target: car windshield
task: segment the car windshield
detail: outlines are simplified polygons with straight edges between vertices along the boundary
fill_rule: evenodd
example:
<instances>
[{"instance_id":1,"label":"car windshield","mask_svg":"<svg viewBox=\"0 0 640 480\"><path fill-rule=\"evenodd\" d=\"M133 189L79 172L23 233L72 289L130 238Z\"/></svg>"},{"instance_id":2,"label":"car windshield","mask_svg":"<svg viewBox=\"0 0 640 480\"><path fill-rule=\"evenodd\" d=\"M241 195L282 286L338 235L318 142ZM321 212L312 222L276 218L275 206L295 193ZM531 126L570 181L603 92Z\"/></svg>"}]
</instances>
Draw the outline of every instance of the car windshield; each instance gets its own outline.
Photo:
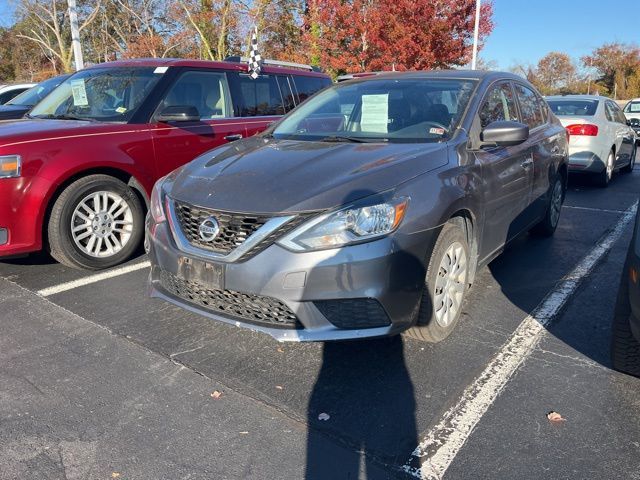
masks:
<instances>
[{"instance_id":1,"label":"car windshield","mask_svg":"<svg viewBox=\"0 0 640 480\"><path fill-rule=\"evenodd\" d=\"M64 78L54 77L43 82L22 93L6 103L9 105L26 106L31 107L37 104L53 90L57 86L64 80Z\"/></svg>"},{"instance_id":2,"label":"car windshield","mask_svg":"<svg viewBox=\"0 0 640 480\"><path fill-rule=\"evenodd\" d=\"M546 100L555 115L560 116L594 116L599 102L596 100L583 100L564 99L560 100Z\"/></svg>"},{"instance_id":3,"label":"car windshield","mask_svg":"<svg viewBox=\"0 0 640 480\"><path fill-rule=\"evenodd\" d=\"M335 85L317 94L285 117L275 128L271 134L276 138L316 141L373 142L439 142L449 139L459 123L469 101L476 82L468 80L424 78L385 78Z\"/></svg>"},{"instance_id":4,"label":"car windshield","mask_svg":"<svg viewBox=\"0 0 640 480\"><path fill-rule=\"evenodd\" d=\"M129 121L158 81L161 75L154 73L154 67L92 68L91 69L79 72L65 81L31 111L30 117L43 118L74 119L124 122Z\"/></svg>"},{"instance_id":5,"label":"car windshield","mask_svg":"<svg viewBox=\"0 0 640 480\"><path fill-rule=\"evenodd\" d=\"M626 113L640 113L640 101L633 101L631 102L630 102L625 106L624 111Z\"/></svg>"}]
</instances>

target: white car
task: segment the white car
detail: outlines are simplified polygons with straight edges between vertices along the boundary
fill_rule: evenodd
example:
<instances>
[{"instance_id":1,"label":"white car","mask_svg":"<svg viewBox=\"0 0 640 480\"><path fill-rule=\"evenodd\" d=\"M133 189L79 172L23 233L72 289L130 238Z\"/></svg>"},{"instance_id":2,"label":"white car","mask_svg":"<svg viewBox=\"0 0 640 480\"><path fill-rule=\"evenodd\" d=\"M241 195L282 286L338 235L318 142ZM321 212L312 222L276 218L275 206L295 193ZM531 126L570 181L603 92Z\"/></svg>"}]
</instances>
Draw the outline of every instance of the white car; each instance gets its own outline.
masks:
<instances>
[{"instance_id":1,"label":"white car","mask_svg":"<svg viewBox=\"0 0 640 480\"><path fill-rule=\"evenodd\" d=\"M635 163L636 147L635 149L636 136L619 106L612 100L606 97L583 95L566 95L545 97L553 113L558 117L570 136L569 149L569 172L589 173L596 176L601 186L607 186L615 171L631 172Z\"/></svg>"},{"instance_id":2,"label":"white car","mask_svg":"<svg viewBox=\"0 0 640 480\"><path fill-rule=\"evenodd\" d=\"M640 144L640 98L634 98L627 103L623 110L625 116L630 123L631 127L635 130L637 138L635 143Z\"/></svg>"},{"instance_id":3,"label":"white car","mask_svg":"<svg viewBox=\"0 0 640 480\"><path fill-rule=\"evenodd\" d=\"M3 85L0 86L0 105L2 105L9 101L21 93L31 88L37 84L34 83L23 83L25 84Z\"/></svg>"}]
</instances>

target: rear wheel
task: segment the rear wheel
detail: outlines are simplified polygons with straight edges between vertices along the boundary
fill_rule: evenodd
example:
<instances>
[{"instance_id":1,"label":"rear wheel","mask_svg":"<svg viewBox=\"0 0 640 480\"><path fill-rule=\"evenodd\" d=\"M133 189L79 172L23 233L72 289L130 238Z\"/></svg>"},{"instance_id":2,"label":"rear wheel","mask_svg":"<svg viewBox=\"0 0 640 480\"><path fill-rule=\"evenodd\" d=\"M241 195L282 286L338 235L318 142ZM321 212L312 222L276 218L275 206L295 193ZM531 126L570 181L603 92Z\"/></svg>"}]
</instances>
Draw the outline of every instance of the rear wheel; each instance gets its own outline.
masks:
<instances>
[{"instance_id":1,"label":"rear wheel","mask_svg":"<svg viewBox=\"0 0 640 480\"><path fill-rule=\"evenodd\" d=\"M551 186L549 203L543 219L536 225L532 228L531 232L537 235L549 237L553 235L557 227L559 221L564 195L564 188L561 175L556 175L555 179Z\"/></svg>"},{"instance_id":2,"label":"rear wheel","mask_svg":"<svg viewBox=\"0 0 640 480\"><path fill-rule=\"evenodd\" d=\"M416 324L406 332L408 336L424 341L433 342L438 342L443 340L452 332L459 320L468 285L470 261L469 249L464 230L459 224L451 222L444 226L437 239L428 263L423 294Z\"/></svg>"},{"instance_id":3,"label":"rear wheel","mask_svg":"<svg viewBox=\"0 0 640 480\"><path fill-rule=\"evenodd\" d=\"M614 316L612 329L611 352L613 368L619 371L632 375L640 377L640 343L633 335L630 326L630 320L631 312L628 295L628 281L626 275L623 275L620 287ZM624 272L628 272L628 266L625 265Z\"/></svg>"},{"instance_id":4,"label":"rear wheel","mask_svg":"<svg viewBox=\"0 0 640 480\"><path fill-rule=\"evenodd\" d=\"M612 178L614 169L615 157L615 153L613 149L610 152L606 162L605 168L602 172L598 174L597 180L599 185L604 188L608 186Z\"/></svg>"},{"instance_id":5,"label":"rear wheel","mask_svg":"<svg viewBox=\"0 0 640 480\"><path fill-rule=\"evenodd\" d=\"M76 181L67 187L57 199L53 206L48 226L50 254L61 263L71 267L95 270L111 267L128 259L139 246L143 232L143 210L140 201L134 191L121 181L108 175L90 175Z\"/></svg>"}]
</instances>

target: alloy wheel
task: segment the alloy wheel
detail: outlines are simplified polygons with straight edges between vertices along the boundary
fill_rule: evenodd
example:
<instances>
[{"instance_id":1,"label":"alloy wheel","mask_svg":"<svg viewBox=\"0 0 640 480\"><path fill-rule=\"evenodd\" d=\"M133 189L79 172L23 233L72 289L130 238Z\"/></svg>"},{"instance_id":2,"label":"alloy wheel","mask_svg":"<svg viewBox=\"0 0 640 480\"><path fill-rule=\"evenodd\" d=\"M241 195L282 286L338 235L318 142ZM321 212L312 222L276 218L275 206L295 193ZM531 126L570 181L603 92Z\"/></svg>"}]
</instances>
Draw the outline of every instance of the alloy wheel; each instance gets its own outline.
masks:
<instances>
[{"instance_id":1,"label":"alloy wheel","mask_svg":"<svg viewBox=\"0 0 640 480\"><path fill-rule=\"evenodd\" d=\"M557 224L559 219L562 206L562 184L560 181L556 181L553 190L551 199L550 212L550 218L551 224L554 228Z\"/></svg>"},{"instance_id":2,"label":"alloy wheel","mask_svg":"<svg viewBox=\"0 0 640 480\"><path fill-rule=\"evenodd\" d=\"M117 193L110 191L99 191L90 194L80 201L74 210L71 219L71 234L75 244L84 254L97 258L102 258L114 255L121 251L130 239L133 231L133 214L131 208L124 198Z\"/></svg>"},{"instance_id":3,"label":"alloy wheel","mask_svg":"<svg viewBox=\"0 0 640 480\"><path fill-rule=\"evenodd\" d=\"M446 251L440 262L435 284L434 295L434 309L436 320L440 326L447 327L457 316L460 309L466 287L467 269L468 268L466 252L462 244L458 242L453 242Z\"/></svg>"}]
</instances>

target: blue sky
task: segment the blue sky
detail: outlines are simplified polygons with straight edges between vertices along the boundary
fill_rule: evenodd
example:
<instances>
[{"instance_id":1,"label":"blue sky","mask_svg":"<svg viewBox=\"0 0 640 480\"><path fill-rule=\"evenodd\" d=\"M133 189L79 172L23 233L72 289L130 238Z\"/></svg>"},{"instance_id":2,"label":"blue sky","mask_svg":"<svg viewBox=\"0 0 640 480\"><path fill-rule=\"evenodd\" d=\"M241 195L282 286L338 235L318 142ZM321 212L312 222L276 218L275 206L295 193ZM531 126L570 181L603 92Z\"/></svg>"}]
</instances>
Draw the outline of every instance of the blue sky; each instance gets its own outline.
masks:
<instances>
[{"instance_id":1,"label":"blue sky","mask_svg":"<svg viewBox=\"0 0 640 480\"><path fill-rule=\"evenodd\" d=\"M496 61L499 68L506 69L515 63L536 64L538 60L550 51L564 52L577 59L606 42L640 43L640 0L494 0L494 17L495 27L479 56L484 59Z\"/></svg>"},{"instance_id":2,"label":"blue sky","mask_svg":"<svg viewBox=\"0 0 640 480\"><path fill-rule=\"evenodd\" d=\"M495 28L480 55L483 59L496 61L499 68L506 69L515 63L536 64L539 59L550 51L560 51L568 54L576 59L604 43L615 41L640 43L640 1L634 0L494 0L494 16ZM0 25L10 25L14 0L0 0Z\"/></svg>"}]
</instances>

